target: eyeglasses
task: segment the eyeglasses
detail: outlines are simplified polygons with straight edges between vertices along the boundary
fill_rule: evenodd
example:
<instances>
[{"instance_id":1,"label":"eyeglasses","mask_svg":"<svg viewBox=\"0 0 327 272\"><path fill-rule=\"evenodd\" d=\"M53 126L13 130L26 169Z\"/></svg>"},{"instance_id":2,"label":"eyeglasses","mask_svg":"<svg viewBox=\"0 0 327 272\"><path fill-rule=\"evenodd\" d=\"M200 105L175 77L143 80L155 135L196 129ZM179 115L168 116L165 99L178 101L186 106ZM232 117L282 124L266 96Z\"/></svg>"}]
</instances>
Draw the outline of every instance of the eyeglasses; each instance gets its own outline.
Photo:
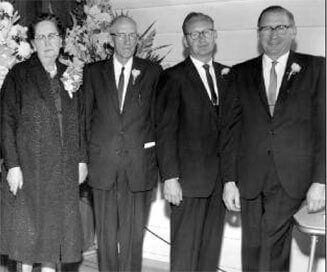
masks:
<instances>
[{"instance_id":1,"label":"eyeglasses","mask_svg":"<svg viewBox=\"0 0 327 272\"><path fill-rule=\"evenodd\" d=\"M270 26L263 26L259 27L259 31L263 34L266 35L270 35L274 32L275 32L279 35L285 35L287 30L292 27L288 25L278 25L274 27Z\"/></svg>"},{"instance_id":2,"label":"eyeglasses","mask_svg":"<svg viewBox=\"0 0 327 272\"><path fill-rule=\"evenodd\" d=\"M211 38L213 34L216 30L214 29L206 29L202 31L196 31L189 33L184 34L187 35L191 38L191 39L196 40L200 38L200 35L206 38Z\"/></svg>"},{"instance_id":3,"label":"eyeglasses","mask_svg":"<svg viewBox=\"0 0 327 272\"><path fill-rule=\"evenodd\" d=\"M59 33L50 33L47 35L37 35L35 36L35 40L39 42L45 42L46 40L50 42L54 41L56 38L60 36Z\"/></svg>"},{"instance_id":4,"label":"eyeglasses","mask_svg":"<svg viewBox=\"0 0 327 272\"><path fill-rule=\"evenodd\" d=\"M136 33L112 33L110 34L116 37L121 40L125 40L128 36L128 39L132 40L136 40L138 38L138 34Z\"/></svg>"}]
</instances>

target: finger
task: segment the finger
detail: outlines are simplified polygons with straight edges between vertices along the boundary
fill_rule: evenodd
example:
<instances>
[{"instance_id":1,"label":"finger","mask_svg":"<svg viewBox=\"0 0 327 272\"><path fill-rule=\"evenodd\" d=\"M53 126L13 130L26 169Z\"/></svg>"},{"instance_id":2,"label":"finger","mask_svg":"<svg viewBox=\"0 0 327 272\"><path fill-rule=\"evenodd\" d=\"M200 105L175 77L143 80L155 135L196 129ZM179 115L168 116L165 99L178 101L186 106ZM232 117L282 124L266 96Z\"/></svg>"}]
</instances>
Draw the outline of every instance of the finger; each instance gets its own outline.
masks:
<instances>
[{"instance_id":1,"label":"finger","mask_svg":"<svg viewBox=\"0 0 327 272\"><path fill-rule=\"evenodd\" d=\"M232 204L230 200L228 198L225 203L226 207L229 211L232 210Z\"/></svg>"},{"instance_id":2,"label":"finger","mask_svg":"<svg viewBox=\"0 0 327 272\"><path fill-rule=\"evenodd\" d=\"M172 195L172 201L174 205L178 205L179 203L177 195Z\"/></svg>"},{"instance_id":3,"label":"finger","mask_svg":"<svg viewBox=\"0 0 327 272\"><path fill-rule=\"evenodd\" d=\"M237 197L235 199L235 206L238 211L239 211L241 207L240 203L240 199L241 198Z\"/></svg>"},{"instance_id":4,"label":"finger","mask_svg":"<svg viewBox=\"0 0 327 272\"><path fill-rule=\"evenodd\" d=\"M23 185L23 181L22 179L19 185L19 189L22 189Z\"/></svg>"},{"instance_id":5,"label":"finger","mask_svg":"<svg viewBox=\"0 0 327 272\"><path fill-rule=\"evenodd\" d=\"M179 201L182 201L183 200L182 191L180 190L178 194Z\"/></svg>"}]
</instances>

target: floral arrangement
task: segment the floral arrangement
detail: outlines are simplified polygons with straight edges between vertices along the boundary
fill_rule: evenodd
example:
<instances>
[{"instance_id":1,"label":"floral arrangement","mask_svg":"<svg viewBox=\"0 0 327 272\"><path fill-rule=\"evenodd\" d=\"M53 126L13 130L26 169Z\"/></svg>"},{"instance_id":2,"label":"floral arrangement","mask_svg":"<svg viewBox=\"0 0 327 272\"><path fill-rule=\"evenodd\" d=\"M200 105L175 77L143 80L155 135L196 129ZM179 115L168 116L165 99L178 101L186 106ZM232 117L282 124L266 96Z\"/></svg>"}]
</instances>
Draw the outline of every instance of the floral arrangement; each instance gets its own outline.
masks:
<instances>
[{"instance_id":1,"label":"floral arrangement","mask_svg":"<svg viewBox=\"0 0 327 272\"><path fill-rule=\"evenodd\" d=\"M80 73L79 79L82 80L82 66L87 63L91 63L97 61L107 59L112 55L113 49L110 44L110 26L114 17L118 15L113 12L111 2L110 0L81 0L79 1L83 8L83 14L78 16L76 14L72 14L73 24L73 28L66 30L65 45L64 51L66 55L64 61L70 68L67 75L61 80L65 83L69 79L71 83L73 77L77 78L76 74ZM168 45L153 47L153 43L156 32L153 28L154 22L139 37L135 55L139 57L149 59L160 63L166 55L161 58L157 52L157 51L168 46ZM74 92L79 84L75 84Z\"/></svg>"},{"instance_id":2,"label":"floral arrangement","mask_svg":"<svg viewBox=\"0 0 327 272\"><path fill-rule=\"evenodd\" d=\"M33 51L28 42L27 41L27 28L22 26L17 23L20 17L17 11L15 11L11 3L5 1L0 3L0 89L2 85L4 80L4 79L8 72L13 66L15 64L29 58Z\"/></svg>"}]
</instances>

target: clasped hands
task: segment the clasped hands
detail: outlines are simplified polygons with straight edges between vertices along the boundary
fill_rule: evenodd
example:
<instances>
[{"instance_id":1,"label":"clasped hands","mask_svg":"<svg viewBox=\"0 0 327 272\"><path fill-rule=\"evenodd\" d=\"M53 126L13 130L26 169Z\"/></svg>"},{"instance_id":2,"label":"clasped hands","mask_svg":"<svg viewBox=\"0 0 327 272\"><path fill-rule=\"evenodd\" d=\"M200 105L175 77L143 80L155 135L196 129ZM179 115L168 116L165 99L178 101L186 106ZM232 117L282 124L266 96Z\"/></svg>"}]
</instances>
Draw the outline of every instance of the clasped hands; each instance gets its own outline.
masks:
<instances>
[{"instance_id":1,"label":"clasped hands","mask_svg":"<svg viewBox=\"0 0 327 272\"><path fill-rule=\"evenodd\" d=\"M16 195L18 191L18 189L22 189L23 185L23 176L22 172L21 167L13 167L8 170L7 178L6 178L8 183L10 192L14 195ZM86 178L88 173L87 164L85 163L79 163L78 167L79 175L78 180L79 184L83 183L84 182Z\"/></svg>"}]
</instances>

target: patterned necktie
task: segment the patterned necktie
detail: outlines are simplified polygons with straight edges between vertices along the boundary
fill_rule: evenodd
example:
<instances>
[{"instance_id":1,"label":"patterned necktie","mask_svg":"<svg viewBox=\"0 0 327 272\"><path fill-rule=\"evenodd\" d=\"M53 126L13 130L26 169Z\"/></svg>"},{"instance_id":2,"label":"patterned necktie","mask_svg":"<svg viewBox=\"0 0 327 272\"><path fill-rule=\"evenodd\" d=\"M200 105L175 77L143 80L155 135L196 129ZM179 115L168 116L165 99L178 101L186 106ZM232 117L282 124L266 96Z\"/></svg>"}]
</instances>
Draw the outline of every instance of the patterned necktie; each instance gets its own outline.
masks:
<instances>
[{"instance_id":1,"label":"patterned necktie","mask_svg":"<svg viewBox=\"0 0 327 272\"><path fill-rule=\"evenodd\" d=\"M124 71L125 67L122 67L121 70L120 77L119 75L118 90L118 94L119 108L122 109L122 102L124 86Z\"/></svg>"},{"instance_id":2,"label":"patterned necktie","mask_svg":"<svg viewBox=\"0 0 327 272\"><path fill-rule=\"evenodd\" d=\"M279 62L275 61L272 61L272 64L270 72L270 78L268 90L268 103L271 116L273 116L275 104L277 99L277 74L275 69L276 65Z\"/></svg>"},{"instance_id":3,"label":"patterned necktie","mask_svg":"<svg viewBox=\"0 0 327 272\"><path fill-rule=\"evenodd\" d=\"M214 106L218 105L218 101L217 94L215 93L213 80L209 72L209 67L211 67L207 64L204 64L203 67L205 69L207 81L208 83L211 95L211 100Z\"/></svg>"}]
</instances>

